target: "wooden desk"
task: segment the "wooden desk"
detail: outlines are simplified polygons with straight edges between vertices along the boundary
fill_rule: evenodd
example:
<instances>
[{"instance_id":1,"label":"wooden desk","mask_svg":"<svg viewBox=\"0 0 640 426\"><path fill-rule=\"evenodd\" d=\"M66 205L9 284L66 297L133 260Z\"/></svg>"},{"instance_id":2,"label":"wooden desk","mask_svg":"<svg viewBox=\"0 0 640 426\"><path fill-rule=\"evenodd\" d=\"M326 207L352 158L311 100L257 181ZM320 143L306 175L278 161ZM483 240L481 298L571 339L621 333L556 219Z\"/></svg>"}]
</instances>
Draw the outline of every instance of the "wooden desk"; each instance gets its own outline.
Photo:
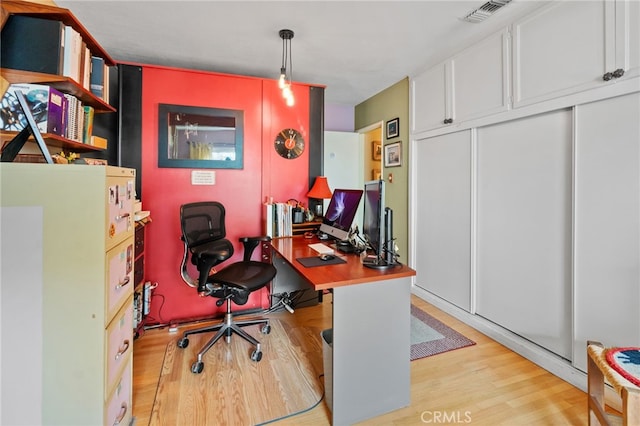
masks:
<instances>
[{"instance_id":1,"label":"wooden desk","mask_svg":"<svg viewBox=\"0 0 640 426\"><path fill-rule=\"evenodd\" d=\"M306 239L302 237L274 238L272 244L274 255L281 257L316 290L333 289L332 319L333 329L332 367L331 375L333 395L327 395L332 401L332 425L345 425L368 419L410 405L410 299L411 278L416 272L404 265L385 270L370 269L363 266L358 255L336 253L348 262L341 264L305 268L296 258L317 256L316 252L309 248L308 244L321 242L316 239Z\"/></svg>"}]
</instances>

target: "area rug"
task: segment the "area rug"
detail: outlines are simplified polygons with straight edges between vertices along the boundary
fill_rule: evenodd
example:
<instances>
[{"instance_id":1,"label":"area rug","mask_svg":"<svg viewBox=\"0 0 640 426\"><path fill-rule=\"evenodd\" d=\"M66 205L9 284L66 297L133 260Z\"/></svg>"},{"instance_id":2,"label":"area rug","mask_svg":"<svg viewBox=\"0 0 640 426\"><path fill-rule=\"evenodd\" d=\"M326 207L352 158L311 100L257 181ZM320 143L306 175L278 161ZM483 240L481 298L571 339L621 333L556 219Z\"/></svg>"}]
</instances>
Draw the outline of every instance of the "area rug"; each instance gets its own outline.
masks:
<instances>
[{"instance_id":1,"label":"area rug","mask_svg":"<svg viewBox=\"0 0 640 426\"><path fill-rule=\"evenodd\" d=\"M444 324L412 304L411 307L411 344L410 357L411 361L422 358L465 347L475 345L475 342L467 338Z\"/></svg>"},{"instance_id":2,"label":"area rug","mask_svg":"<svg viewBox=\"0 0 640 426\"><path fill-rule=\"evenodd\" d=\"M203 356L204 370L199 374L191 373L191 366L197 357L197 353L211 336L211 333L190 336L187 348L179 349L175 341L168 344L164 359L150 421L149 426L182 425L210 425L235 424L254 425L271 421L308 409L321 400L323 392L320 375L322 367L322 348L318 339L312 339L307 335L319 336L319 330L305 327L292 327L286 323L271 319L271 334L265 335L261 334L258 326L245 327L246 331L260 340L263 354L261 361L255 362L250 360L251 345L234 334L229 345L222 338Z\"/></svg>"}]
</instances>

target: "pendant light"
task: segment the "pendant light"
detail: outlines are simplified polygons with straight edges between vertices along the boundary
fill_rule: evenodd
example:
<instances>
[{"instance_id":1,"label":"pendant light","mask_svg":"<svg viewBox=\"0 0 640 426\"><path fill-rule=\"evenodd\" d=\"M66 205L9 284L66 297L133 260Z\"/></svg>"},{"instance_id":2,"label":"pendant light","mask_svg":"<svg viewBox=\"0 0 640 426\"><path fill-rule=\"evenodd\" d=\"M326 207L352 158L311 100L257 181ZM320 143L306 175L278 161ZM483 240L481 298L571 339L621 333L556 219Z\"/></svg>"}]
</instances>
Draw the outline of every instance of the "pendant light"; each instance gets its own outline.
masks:
<instances>
[{"instance_id":1,"label":"pendant light","mask_svg":"<svg viewBox=\"0 0 640 426\"><path fill-rule=\"evenodd\" d=\"M279 35L282 40L283 45L282 56L282 62L280 72L279 82L278 83L279 87L282 91L283 98L285 99L288 106L292 106L296 103L291 89L292 77L292 68L291 41L294 36L294 31L287 29L283 29L279 31Z\"/></svg>"}]
</instances>

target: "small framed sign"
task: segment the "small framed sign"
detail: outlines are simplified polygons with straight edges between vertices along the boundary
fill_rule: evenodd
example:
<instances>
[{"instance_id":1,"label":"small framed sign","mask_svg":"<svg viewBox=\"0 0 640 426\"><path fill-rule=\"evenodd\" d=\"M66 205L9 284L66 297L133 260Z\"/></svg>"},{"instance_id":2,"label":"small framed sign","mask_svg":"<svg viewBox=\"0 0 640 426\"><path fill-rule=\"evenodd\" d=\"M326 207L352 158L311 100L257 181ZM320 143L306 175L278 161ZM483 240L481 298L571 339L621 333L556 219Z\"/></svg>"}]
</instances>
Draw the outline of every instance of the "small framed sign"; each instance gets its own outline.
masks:
<instances>
[{"instance_id":1,"label":"small framed sign","mask_svg":"<svg viewBox=\"0 0 640 426\"><path fill-rule=\"evenodd\" d=\"M384 150L384 167L396 167L402 165L402 156L401 141L385 145Z\"/></svg>"},{"instance_id":2,"label":"small framed sign","mask_svg":"<svg viewBox=\"0 0 640 426\"><path fill-rule=\"evenodd\" d=\"M386 122L386 138L389 139L394 138L399 136L399 118L395 118Z\"/></svg>"}]
</instances>

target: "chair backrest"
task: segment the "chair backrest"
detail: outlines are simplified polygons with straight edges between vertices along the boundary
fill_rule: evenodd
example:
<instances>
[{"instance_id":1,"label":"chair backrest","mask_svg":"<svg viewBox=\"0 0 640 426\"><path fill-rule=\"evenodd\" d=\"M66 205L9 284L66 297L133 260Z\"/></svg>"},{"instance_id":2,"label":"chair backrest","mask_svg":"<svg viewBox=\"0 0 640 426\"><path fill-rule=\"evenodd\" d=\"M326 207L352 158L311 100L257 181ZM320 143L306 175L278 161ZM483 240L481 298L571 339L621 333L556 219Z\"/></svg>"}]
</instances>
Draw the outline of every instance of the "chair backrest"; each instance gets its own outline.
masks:
<instances>
[{"instance_id":1,"label":"chair backrest","mask_svg":"<svg viewBox=\"0 0 640 426\"><path fill-rule=\"evenodd\" d=\"M190 248L196 247L202 244L221 239L226 238L225 221L225 208L221 203L212 201L210 202L198 202L181 205L180 214L181 225L183 237Z\"/></svg>"}]
</instances>

